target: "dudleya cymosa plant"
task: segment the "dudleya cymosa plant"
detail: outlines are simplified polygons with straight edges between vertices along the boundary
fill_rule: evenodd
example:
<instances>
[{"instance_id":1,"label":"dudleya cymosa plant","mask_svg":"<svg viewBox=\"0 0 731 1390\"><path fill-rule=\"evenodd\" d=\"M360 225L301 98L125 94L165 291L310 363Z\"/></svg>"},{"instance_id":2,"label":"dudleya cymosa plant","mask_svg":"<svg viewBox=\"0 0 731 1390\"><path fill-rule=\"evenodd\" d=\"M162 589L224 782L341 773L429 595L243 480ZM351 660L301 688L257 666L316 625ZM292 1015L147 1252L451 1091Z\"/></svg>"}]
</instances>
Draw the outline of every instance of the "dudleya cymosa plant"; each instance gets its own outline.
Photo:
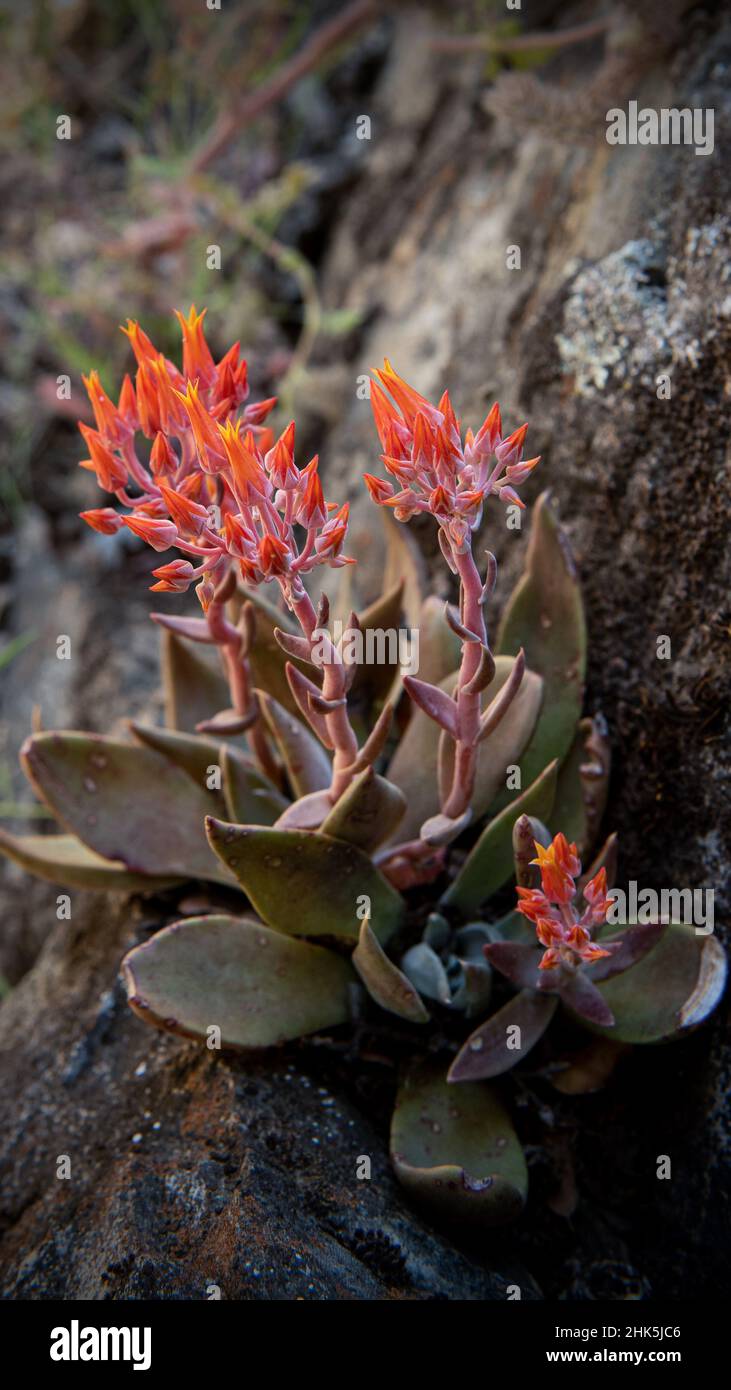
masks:
<instances>
[{"instance_id":1,"label":"dudleya cymosa plant","mask_svg":"<svg viewBox=\"0 0 731 1390\"><path fill-rule=\"evenodd\" d=\"M126 329L138 366L114 405L94 372L86 382L97 428L81 427L98 483L116 502L82 514L102 534L126 526L155 550L179 553L154 569L154 591L183 592L195 583L201 616L151 615L163 630L167 726L131 725L129 740L62 731L32 735L20 755L31 784L60 822L63 834L20 838L0 833L3 850L34 873L66 886L158 892L196 878L231 905L175 921L129 952L122 964L131 1006L143 1020L189 1038L250 1051L357 1024L383 1030L402 1067L390 1142L396 1173L415 1198L450 1221L495 1224L515 1218L526 1200L528 1168L511 1119L509 1091L487 1083L527 1059L534 1075L565 1090L580 1090L631 1044L675 1039L708 1017L723 989L726 961L715 937L661 921L606 927L617 854L615 835L595 850L610 774L607 730L601 718L582 718L586 631L575 566L546 494L535 505L526 566L491 646L484 612L498 573L492 553L480 565L473 544L490 498L523 508L518 490L539 463L522 457L526 425L506 435L496 405L476 433L462 433L447 392L434 406L384 364L370 395L388 478L365 475L371 497L401 523L424 511L436 519L442 553L460 588L457 607L417 591L411 559L392 520L388 544L410 573L364 610L343 612L338 642L325 597L314 603L306 584L320 567L345 568L348 507L325 502L316 459L296 464L294 423L275 438L265 422L275 402L249 403L246 369L237 344L216 364L195 309L183 318L183 370L163 357L135 322ZM365 663L363 635L397 629L405 617L419 631L420 675L401 673L394 650L377 666ZM549 1026L558 1013L593 1036L602 1065L576 1066L550 1043ZM513 874L518 885L515 909L492 910Z\"/></svg>"}]
</instances>

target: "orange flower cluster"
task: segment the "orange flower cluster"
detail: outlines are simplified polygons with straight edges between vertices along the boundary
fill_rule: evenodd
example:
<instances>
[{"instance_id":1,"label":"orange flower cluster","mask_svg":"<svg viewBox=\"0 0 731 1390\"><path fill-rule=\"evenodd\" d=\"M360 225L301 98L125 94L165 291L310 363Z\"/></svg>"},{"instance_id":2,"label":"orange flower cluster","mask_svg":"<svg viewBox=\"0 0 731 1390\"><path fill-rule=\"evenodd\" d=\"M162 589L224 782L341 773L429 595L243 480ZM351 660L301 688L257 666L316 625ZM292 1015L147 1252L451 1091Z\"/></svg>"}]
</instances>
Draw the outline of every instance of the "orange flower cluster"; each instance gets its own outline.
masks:
<instances>
[{"instance_id":1,"label":"orange flower cluster","mask_svg":"<svg viewBox=\"0 0 731 1390\"><path fill-rule=\"evenodd\" d=\"M90 457L80 465L95 472L99 485L130 510L126 513L107 506L80 514L93 529L110 535L125 526L160 553L174 547L197 562L178 557L154 570L154 590L183 591L198 578L197 591L205 610L215 589L235 563L247 584L278 580L288 600L302 592L302 575L321 563L337 566L351 562L341 553L347 531L348 509L324 502L316 457L302 470L294 462L294 422L277 439L264 423L276 399L248 404L247 367L236 343L217 364L204 337L202 314L192 307L187 318L177 313L183 337L182 371L157 350L137 323L129 321L125 329L137 362L135 381L125 376L117 406L105 394L96 371L84 380L94 412L96 429L79 424ZM138 454L137 438L140 432L152 443L146 461ZM306 533L301 548L294 537L296 525Z\"/></svg>"},{"instance_id":2,"label":"orange flower cluster","mask_svg":"<svg viewBox=\"0 0 731 1390\"><path fill-rule=\"evenodd\" d=\"M584 887L583 894L586 906L580 915L574 905L577 894L576 879L582 871L575 844L569 844L563 833L558 832L548 849L534 841L538 857L531 862L540 868L542 890L518 886L518 911L534 923L538 940L546 949L540 963L540 970L550 970L560 965L577 966L580 962L591 963L609 955L611 951L594 945L591 930L605 922L611 901L608 897L606 871L603 867Z\"/></svg>"},{"instance_id":3,"label":"orange flower cluster","mask_svg":"<svg viewBox=\"0 0 731 1390\"><path fill-rule=\"evenodd\" d=\"M470 533L479 526L486 497L495 494L504 502L525 506L515 490L529 475L540 459L523 460L522 453L527 424L504 438L499 407L495 403L476 435L468 428L463 442L459 424L446 390L436 407L403 380L386 360L383 369L374 373L378 383L371 386L371 404L383 451L382 460L396 483L368 474L363 475L374 502L393 508L397 520L406 521L422 511L432 514L439 524L441 548L454 571L454 553L464 553L470 546Z\"/></svg>"}]
</instances>

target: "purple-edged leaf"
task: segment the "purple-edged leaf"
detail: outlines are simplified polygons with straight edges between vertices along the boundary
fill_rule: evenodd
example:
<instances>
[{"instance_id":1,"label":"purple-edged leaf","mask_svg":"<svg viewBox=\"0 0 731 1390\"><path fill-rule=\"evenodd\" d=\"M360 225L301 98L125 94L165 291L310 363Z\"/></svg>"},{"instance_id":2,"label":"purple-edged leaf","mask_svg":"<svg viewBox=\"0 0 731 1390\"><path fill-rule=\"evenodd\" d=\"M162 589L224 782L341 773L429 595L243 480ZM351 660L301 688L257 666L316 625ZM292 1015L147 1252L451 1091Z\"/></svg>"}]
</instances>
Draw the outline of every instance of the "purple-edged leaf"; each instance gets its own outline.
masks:
<instances>
[{"instance_id":1,"label":"purple-edged leaf","mask_svg":"<svg viewBox=\"0 0 731 1390\"><path fill-rule=\"evenodd\" d=\"M597 961L590 969L590 978L595 983L612 978L633 966L658 944L667 928L667 923L645 923L628 927L620 936L610 939L603 938L600 944L605 949L618 942L618 948L608 956Z\"/></svg>"},{"instance_id":2,"label":"purple-edged leaf","mask_svg":"<svg viewBox=\"0 0 731 1390\"><path fill-rule=\"evenodd\" d=\"M209 1028L218 1027L222 1045L240 1049L256 1049L273 1045L348 1021L349 1014L348 988L354 977L348 963L331 951L282 935L251 919L210 915L174 923L131 951L124 959L123 971L131 1008L144 1020L161 1029L196 1039L209 1039Z\"/></svg>"},{"instance_id":3,"label":"purple-edged leaf","mask_svg":"<svg viewBox=\"0 0 731 1390\"><path fill-rule=\"evenodd\" d=\"M409 696L424 713L455 739L457 735L457 706L451 696L437 686L433 686L412 676L406 675L404 679L404 686Z\"/></svg>"},{"instance_id":4,"label":"purple-edged leaf","mask_svg":"<svg viewBox=\"0 0 731 1390\"><path fill-rule=\"evenodd\" d=\"M456 1093L446 1082L443 1063L431 1061L410 1068L402 1075L391 1127L390 1152L397 1177L416 1201L425 1204L439 1217L471 1227L499 1225L517 1218L524 1204L529 1180L525 1159L507 1111L491 1088L483 1085L465 1085Z\"/></svg>"},{"instance_id":5,"label":"purple-edged leaf","mask_svg":"<svg viewBox=\"0 0 731 1390\"><path fill-rule=\"evenodd\" d=\"M448 1075L449 1082L471 1082L498 1076L509 1070L524 1058L544 1034L558 1006L557 996L526 989L514 997L470 1036L453 1062Z\"/></svg>"},{"instance_id":6,"label":"purple-edged leaf","mask_svg":"<svg viewBox=\"0 0 731 1390\"><path fill-rule=\"evenodd\" d=\"M534 946L513 942L496 942L483 946L484 954L491 964L497 969L519 989L537 989L540 980L539 967L542 951Z\"/></svg>"},{"instance_id":7,"label":"purple-edged leaf","mask_svg":"<svg viewBox=\"0 0 731 1390\"><path fill-rule=\"evenodd\" d=\"M180 768L150 748L74 731L37 734L28 739L21 750L21 762L29 779L63 825L103 858L120 862L131 872L188 878L199 877L231 883L231 878L211 851L205 838L205 817L217 808L218 801Z\"/></svg>"},{"instance_id":8,"label":"purple-edged leaf","mask_svg":"<svg viewBox=\"0 0 731 1390\"><path fill-rule=\"evenodd\" d=\"M36 835L16 837L0 829L0 851L28 872L38 877L66 887L129 892L140 891L152 892L181 881L181 876L156 876L128 871L123 864L103 859L73 835Z\"/></svg>"},{"instance_id":9,"label":"purple-edged leaf","mask_svg":"<svg viewBox=\"0 0 731 1390\"><path fill-rule=\"evenodd\" d=\"M560 984L560 997L563 1003L583 1019L601 1027L611 1027L614 1023L614 1015L600 992L585 973L583 968L579 968L570 979Z\"/></svg>"}]
</instances>

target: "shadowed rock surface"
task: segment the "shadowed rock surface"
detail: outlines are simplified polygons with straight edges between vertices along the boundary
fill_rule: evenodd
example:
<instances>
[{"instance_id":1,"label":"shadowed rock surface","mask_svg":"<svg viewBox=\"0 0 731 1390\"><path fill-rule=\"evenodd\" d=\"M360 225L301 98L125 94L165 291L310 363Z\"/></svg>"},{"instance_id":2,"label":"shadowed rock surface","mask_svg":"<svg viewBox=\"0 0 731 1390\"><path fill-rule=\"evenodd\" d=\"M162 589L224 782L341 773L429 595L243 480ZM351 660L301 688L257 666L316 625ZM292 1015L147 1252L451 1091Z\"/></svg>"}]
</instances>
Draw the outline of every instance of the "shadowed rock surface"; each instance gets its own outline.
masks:
<instances>
[{"instance_id":1,"label":"shadowed rock surface","mask_svg":"<svg viewBox=\"0 0 731 1390\"><path fill-rule=\"evenodd\" d=\"M356 397L356 379L384 355L427 396L449 390L462 421L479 424L495 397L511 427L529 419L531 451L544 455L536 485L554 490L584 584L590 635L587 710L608 719L615 761L605 827L620 833L619 885L634 879L643 887L714 888L717 927L724 940L731 901L731 793L728 752L730 676L728 432L731 313L728 144L731 29L711 10L690 12L681 50L644 60L616 104L715 107L715 155L704 159L688 148L608 147L601 138L569 147L547 117L539 134L488 115L480 59L443 62L430 49L431 23L422 12L399 15L373 101L374 135L364 167L333 219L322 281L327 306L359 309L365 318L342 361L317 360L319 390L341 393L341 420L320 444L333 497L351 496L366 592L382 569L377 521L358 479L376 460L369 405ZM519 1095L518 1123L529 1150L532 1186L528 1214L514 1231L481 1253L466 1258L413 1217L388 1174L384 1150L392 1077L368 1064L359 1080L312 1044L255 1064L217 1058L150 1032L128 1014L115 980L118 961L138 929L98 898L85 907L76 894L73 924L61 924L29 975L0 1009L3 1083L3 1290L12 1297L203 1297L212 1282L228 1297L501 1298L511 1271L527 1291L530 1273L548 1298L699 1297L728 1291L731 1054L723 1005L711 1025L684 1043L629 1056L604 1093L571 1101L537 1081ZM114 578L115 608L94 592L82 617L90 660L44 713L46 724L77 721L101 731L126 709L115 686L125 638L146 597L137 575ZM55 891L9 872L2 902L9 926L5 973L19 979L54 917ZM522 565L526 538L508 531L495 507L484 536L500 562L498 608ZM153 697L155 636L138 623L134 640L134 714ZM78 598L59 587L52 630L67 633ZM417 531L429 564L444 582L433 533ZM12 679L33 688L32 651L19 658ZM354 1181L355 1157L372 1154L373 1182ZM581 50L588 80L602 62L600 44ZM72 1181L54 1178L59 1153L72 1158ZM14 749L25 734L3 699ZM521 248L521 271L506 270L506 247ZM672 1180L655 1177L660 1154L672 1158ZM671 660L657 660L659 635L671 637ZM81 562L65 560L64 579L73 587ZM671 398L657 397L661 375L670 377Z\"/></svg>"}]
</instances>

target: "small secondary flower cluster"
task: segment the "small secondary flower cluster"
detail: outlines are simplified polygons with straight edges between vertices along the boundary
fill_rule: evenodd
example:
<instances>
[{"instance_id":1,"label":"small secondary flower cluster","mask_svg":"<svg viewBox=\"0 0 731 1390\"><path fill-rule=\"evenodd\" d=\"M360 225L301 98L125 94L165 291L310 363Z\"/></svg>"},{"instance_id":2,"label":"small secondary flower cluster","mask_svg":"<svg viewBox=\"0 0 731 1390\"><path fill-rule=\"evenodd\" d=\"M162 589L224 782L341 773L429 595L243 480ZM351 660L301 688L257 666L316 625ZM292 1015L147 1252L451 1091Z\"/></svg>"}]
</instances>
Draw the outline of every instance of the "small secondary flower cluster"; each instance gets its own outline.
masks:
<instances>
[{"instance_id":1,"label":"small secondary flower cluster","mask_svg":"<svg viewBox=\"0 0 731 1390\"><path fill-rule=\"evenodd\" d=\"M453 556L469 549L470 534L480 526L484 500L494 494L502 501L524 507L516 489L529 475L540 459L522 460L522 450L528 426L524 425L504 438L499 405L494 404L476 435L468 428L464 441L447 390L436 407L401 379L386 359L383 369L373 373L392 399L375 382L371 387L371 404L382 448L384 465L399 486L370 474L363 475L374 502L391 507L397 520L404 521L421 512L431 513L439 523L441 548L453 572L457 572Z\"/></svg>"},{"instance_id":2,"label":"small secondary flower cluster","mask_svg":"<svg viewBox=\"0 0 731 1390\"><path fill-rule=\"evenodd\" d=\"M203 332L203 316L192 307L187 318L177 313L183 336L183 372L157 350L136 322L130 321L125 329L138 363L135 383L126 375L116 407L105 394L96 371L84 380L94 410L96 430L79 423L90 457L80 465L95 472L99 485L132 510L126 515L108 506L81 513L95 530L112 534L125 525L159 552L174 547L198 561L197 566L180 557L154 570L155 590L186 591L193 580L200 580L197 590L204 611L234 563L248 584L278 580L289 603L303 592L301 576L321 563L337 567L351 561L341 553L347 532L348 508L325 503L315 456L301 471L294 463L294 422L276 439L263 424L276 399L244 405L249 393L246 362L240 359L238 342L215 364ZM147 464L140 459L134 439L139 430L152 442ZM304 527L305 537L300 549L295 538L294 525Z\"/></svg>"},{"instance_id":3,"label":"small secondary flower cluster","mask_svg":"<svg viewBox=\"0 0 731 1390\"><path fill-rule=\"evenodd\" d=\"M574 905L578 892L575 881L582 871L575 844L570 844L560 831L547 849L534 840L538 858L530 862L540 867L542 890L518 886L518 911L534 923L538 940L546 948L539 969L549 970L561 965L575 969L581 962L590 964L609 955L617 946L604 949L592 943L592 931L605 922L612 900L608 897L606 869L602 868L583 888L583 897L587 905L580 914Z\"/></svg>"}]
</instances>

